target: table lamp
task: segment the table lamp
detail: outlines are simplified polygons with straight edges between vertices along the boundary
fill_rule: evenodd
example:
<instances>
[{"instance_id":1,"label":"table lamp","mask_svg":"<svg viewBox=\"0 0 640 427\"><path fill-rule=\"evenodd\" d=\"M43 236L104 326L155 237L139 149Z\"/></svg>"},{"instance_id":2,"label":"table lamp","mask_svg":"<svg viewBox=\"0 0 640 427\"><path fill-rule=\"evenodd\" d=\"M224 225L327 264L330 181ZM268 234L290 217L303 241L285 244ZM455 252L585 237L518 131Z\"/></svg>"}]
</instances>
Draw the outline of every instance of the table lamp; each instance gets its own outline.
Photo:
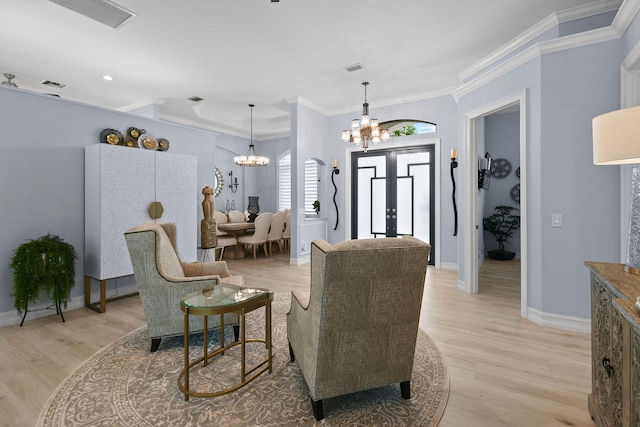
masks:
<instances>
[{"instance_id":1,"label":"table lamp","mask_svg":"<svg viewBox=\"0 0 640 427\"><path fill-rule=\"evenodd\" d=\"M631 205L627 243L627 258L624 271L635 274L640 274L640 107L634 107L615 111L595 117L592 122L593 136L593 162L597 165L610 165L633 164Z\"/></svg>"}]
</instances>

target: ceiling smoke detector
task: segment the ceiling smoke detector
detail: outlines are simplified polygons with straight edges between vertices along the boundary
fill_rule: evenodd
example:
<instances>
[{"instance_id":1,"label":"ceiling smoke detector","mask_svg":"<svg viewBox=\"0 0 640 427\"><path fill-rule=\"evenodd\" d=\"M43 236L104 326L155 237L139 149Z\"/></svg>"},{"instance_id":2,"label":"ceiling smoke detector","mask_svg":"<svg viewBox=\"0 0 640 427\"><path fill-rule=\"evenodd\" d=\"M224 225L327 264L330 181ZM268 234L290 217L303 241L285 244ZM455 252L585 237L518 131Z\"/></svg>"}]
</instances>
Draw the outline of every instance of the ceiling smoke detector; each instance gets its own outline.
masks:
<instances>
[{"instance_id":1,"label":"ceiling smoke detector","mask_svg":"<svg viewBox=\"0 0 640 427\"><path fill-rule=\"evenodd\" d=\"M67 86L66 84L62 84L54 81L49 80L45 80L40 83L51 87L52 87L60 89L66 88Z\"/></svg>"},{"instance_id":2,"label":"ceiling smoke detector","mask_svg":"<svg viewBox=\"0 0 640 427\"><path fill-rule=\"evenodd\" d=\"M203 98L197 96L193 96L187 99L194 102L199 102L203 100Z\"/></svg>"}]
</instances>

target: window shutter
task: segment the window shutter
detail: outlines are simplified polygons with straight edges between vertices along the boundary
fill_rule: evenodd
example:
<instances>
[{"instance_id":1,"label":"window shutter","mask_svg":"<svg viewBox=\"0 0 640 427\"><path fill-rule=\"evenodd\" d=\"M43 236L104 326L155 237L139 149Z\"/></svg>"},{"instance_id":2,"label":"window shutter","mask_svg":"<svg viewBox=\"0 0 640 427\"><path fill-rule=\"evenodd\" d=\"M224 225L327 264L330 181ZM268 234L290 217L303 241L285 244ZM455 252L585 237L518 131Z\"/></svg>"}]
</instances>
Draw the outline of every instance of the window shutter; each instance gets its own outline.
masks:
<instances>
[{"instance_id":1,"label":"window shutter","mask_svg":"<svg viewBox=\"0 0 640 427\"><path fill-rule=\"evenodd\" d=\"M291 209L291 154L289 153L281 158L278 163L278 210L283 211L287 209Z\"/></svg>"}]
</instances>

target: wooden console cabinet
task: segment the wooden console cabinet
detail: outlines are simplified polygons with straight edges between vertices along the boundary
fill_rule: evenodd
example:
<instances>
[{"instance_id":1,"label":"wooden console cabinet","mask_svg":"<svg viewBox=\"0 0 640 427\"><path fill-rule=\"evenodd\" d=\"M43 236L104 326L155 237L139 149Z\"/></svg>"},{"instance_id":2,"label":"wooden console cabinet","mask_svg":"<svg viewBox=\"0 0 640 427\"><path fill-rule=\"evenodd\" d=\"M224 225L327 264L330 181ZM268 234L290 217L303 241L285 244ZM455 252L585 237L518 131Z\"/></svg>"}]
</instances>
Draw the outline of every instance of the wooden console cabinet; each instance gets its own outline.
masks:
<instances>
[{"instance_id":1,"label":"wooden console cabinet","mask_svg":"<svg viewBox=\"0 0 640 427\"><path fill-rule=\"evenodd\" d=\"M588 398L589 411L597 426L640 426L640 313L635 306L636 299L640 294L640 275L625 273L621 264L585 262L590 271L591 303L592 356L592 393Z\"/></svg>"}]
</instances>

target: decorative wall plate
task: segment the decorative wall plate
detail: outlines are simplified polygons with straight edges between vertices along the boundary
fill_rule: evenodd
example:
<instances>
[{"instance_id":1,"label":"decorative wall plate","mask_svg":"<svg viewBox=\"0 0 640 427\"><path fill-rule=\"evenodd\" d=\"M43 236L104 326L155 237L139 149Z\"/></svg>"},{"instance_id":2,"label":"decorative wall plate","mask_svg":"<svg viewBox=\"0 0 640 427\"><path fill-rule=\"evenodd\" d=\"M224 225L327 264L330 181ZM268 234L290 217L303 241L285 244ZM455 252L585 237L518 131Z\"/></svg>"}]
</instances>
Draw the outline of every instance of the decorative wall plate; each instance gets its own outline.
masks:
<instances>
[{"instance_id":1,"label":"decorative wall plate","mask_svg":"<svg viewBox=\"0 0 640 427\"><path fill-rule=\"evenodd\" d=\"M215 181L214 196L218 196L221 192L223 188L224 182L222 174L219 168L216 167L214 173Z\"/></svg>"},{"instance_id":2,"label":"decorative wall plate","mask_svg":"<svg viewBox=\"0 0 640 427\"><path fill-rule=\"evenodd\" d=\"M102 131L100 135L100 143L106 143L112 145L123 145L124 141L122 133L114 129L107 128Z\"/></svg>"},{"instance_id":3,"label":"decorative wall plate","mask_svg":"<svg viewBox=\"0 0 640 427\"><path fill-rule=\"evenodd\" d=\"M157 140L159 145L158 150L161 151L167 151L169 148L169 142L167 139L163 138L160 138Z\"/></svg>"},{"instance_id":4,"label":"decorative wall plate","mask_svg":"<svg viewBox=\"0 0 640 427\"><path fill-rule=\"evenodd\" d=\"M520 202L520 184L517 184L513 186L510 191L510 195L511 199L519 204Z\"/></svg>"},{"instance_id":5,"label":"decorative wall plate","mask_svg":"<svg viewBox=\"0 0 640 427\"><path fill-rule=\"evenodd\" d=\"M129 127L126 132L127 136L132 138L136 140L139 138L142 133L138 128L133 127Z\"/></svg>"},{"instance_id":6,"label":"decorative wall plate","mask_svg":"<svg viewBox=\"0 0 640 427\"><path fill-rule=\"evenodd\" d=\"M498 179L504 178L510 174L512 169L511 163L506 159L503 158L493 159L491 166L491 172L492 176Z\"/></svg>"},{"instance_id":7,"label":"decorative wall plate","mask_svg":"<svg viewBox=\"0 0 640 427\"><path fill-rule=\"evenodd\" d=\"M143 134L139 137L138 142L141 148L143 148L151 150L157 150L159 146L158 141L152 136L148 134Z\"/></svg>"}]
</instances>

